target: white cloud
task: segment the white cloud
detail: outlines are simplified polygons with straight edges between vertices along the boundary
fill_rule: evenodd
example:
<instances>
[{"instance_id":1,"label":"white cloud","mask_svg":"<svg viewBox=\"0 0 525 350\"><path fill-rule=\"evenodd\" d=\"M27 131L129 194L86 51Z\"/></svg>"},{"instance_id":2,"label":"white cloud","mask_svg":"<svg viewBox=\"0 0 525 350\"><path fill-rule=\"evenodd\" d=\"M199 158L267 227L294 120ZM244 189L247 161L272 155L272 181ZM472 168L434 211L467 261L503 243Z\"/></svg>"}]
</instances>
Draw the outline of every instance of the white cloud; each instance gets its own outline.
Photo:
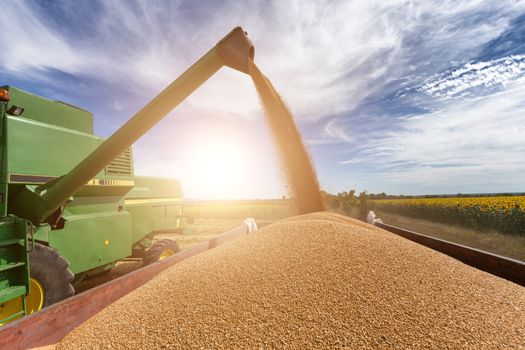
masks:
<instances>
[{"instance_id":1,"label":"white cloud","mask_svg":"<svg viewBox=\"0 0 525 350\"><path fill-rule=\"evenodd\" d=\"M480 88L490 88L499 86L503 87L511 81L515 79L519 78L525 74L525 55L514 55L487 61L468 63L452 71L432 77L421 87L421 91L433 96L447 98L462 95L470 90Z\"/></svg>"},{"instance_id":2,"label":"white cloud","mask_svg":"<svg viewBox=\"0 0 525 350\"><path fill-rule=\"evenodd\" d=\"M48 69L56 69L74 74L78 74L85 70L89 69L90 65L82 56L83 52L66 41L61 34L46 24L39 17L39 13L26 2L14 2L2 3L2 30L0 34L1 42L5 45L0 54L1 64L5 70L21 75L35 73L42 76L42 71Z\"/></svg>"},{"instance_id":3,"label":"white cloud","mask_svg":"<svg viewBox=\"0 0 525 350\"><path fill-rule=\"evenodd\" d=\"M427 188L456 186L460 188L469 188L475 186L479 188L502 188L523 189L523 174L525 170L525 78L521 78L510 84L506 90L489 96L459 101L445 109L434 113L406 118L400 123L401 131L391 131L382 138L368 143L365 147L365 151L349 163L361 162L375 169L373 179L399 184L410 184Z\"/></svg>"},{"instance_id":4,"label":"white cloud","mask_svg":"<svg viewBox=\"0 0 525 350\"><path fill-rule=\"evenodd\" d=\"M334 118L326 123L322 130L316 130L316 136L307 140L307 143L313 145L319 145L341 143L351 143L355 141L353 137L346 131L344 126L338 124L338 119Z\"/></svg>"},{"instance_id":5,"label":"white cloud","mask_svg":"<svg viewBox=\"0 0 525 350\"><path fill-rule=\"evenodd\" d=\"M407 0L385 1L297 1L278 2L256 1L244 3L228 2L212 8L198 3L170 2L129 2L108 0L97 3L97 12L83 35L74 35L59 21L48 21L34 3L21 1L4 3L0 36L4 49L0 52L1 66L9 72L43 80L49 79L48 70L53 69L72 74L100 79L154 94L167 84L214 44L233 27L240 24L248 31L256 47L256 61L273 81L297 116L314 120L350 111L368 95L379 90L391 79L411 72L413 65L425 62L437 69L436 61L445 62L467 56L479 50L480 46L499 35L508 25L513 13L524 7L523 2L510 1L486 2L477 0L463 1L435 1L415 2ZM239 73L225 70L206 83L187 103L198 111L249 117L261 114L251 80ZM82 14L92 11L89 2L81 3L65 1L61 3L62 16L83 21ZM456 24L460 19L482 11L502 14L483 23Z\"/></svg>"},{"instance_id":6,"label":"white cloud","mask_svg":"<svg viewBox=\"0 0 525 350\"><path fill-rule=\"evenodd\" d=\"M353 159L343 160L345 161L340 161L340 164L343 165L354 164L358 164L362 162L362 160L354 158Z\"/></svg>"}]
</instances>

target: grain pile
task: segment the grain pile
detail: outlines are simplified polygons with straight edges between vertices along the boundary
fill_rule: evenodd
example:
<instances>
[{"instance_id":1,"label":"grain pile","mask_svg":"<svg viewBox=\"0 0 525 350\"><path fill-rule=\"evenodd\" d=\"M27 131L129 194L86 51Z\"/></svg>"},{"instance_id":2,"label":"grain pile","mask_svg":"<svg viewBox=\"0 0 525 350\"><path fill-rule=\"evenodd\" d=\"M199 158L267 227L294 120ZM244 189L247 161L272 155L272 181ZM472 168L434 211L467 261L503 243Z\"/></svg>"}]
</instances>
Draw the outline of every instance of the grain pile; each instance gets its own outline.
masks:
<instances>
[{"instance_id":1,"label":"grain pile","mask_svg":"<svg viewBox=\"0 0 525 350\"><path fill-rule=\"evenodd\" d=\"M249 66L250 74L257 90L275 143L276 143L281 163L281 168L284 174L286 182L299 212L302 214L325 210L319 188L318 180L310 159L306 151L290 112L281 98L271 83L251 60Z\"/></svg>"},{"instance_id":2,"label":"grain pile","mask_svg":"<svg viewBox=\"0 0 525 350\"><path fill-rule=\"evenodd\" d=\"M368 348L397 348L401 349L440 348L504 349L524 347L525 341L525 288L467 266L439 253L376 228L335 214L315 213L282 221L178 264L102 311L76 329L58 344L57 349L91 349L106 348L129 349L166 348Z\"/></svg>"}]
</instances>

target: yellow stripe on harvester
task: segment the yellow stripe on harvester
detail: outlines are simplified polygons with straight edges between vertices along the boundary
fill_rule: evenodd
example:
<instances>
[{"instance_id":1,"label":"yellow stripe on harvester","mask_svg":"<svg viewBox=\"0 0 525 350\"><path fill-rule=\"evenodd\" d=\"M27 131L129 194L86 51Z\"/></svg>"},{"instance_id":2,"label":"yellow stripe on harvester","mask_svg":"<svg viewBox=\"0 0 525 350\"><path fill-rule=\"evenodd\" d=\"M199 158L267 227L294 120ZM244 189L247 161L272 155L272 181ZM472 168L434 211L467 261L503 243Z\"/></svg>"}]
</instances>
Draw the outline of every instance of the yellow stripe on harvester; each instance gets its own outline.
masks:
<instances>
[{"instance_id":1,"label":"yellow stripe on harvester","mask_svg":"<svg viewBox=\"0 0 525 350\"><path fill-rule=\"evenodd\" d=\"M25 174L9 174L8 178L10 183L35 184L44 184L57 179L59 178L55 176L34 175ZM118 186L135 187L135 180L104 179L99 179L95 178L90 180L86 184L86 186Z\"/></svg>"},{"instance_id":2,"label":"yellow stripe on harvester","mask_svg":"<svg viewBox=\"0 0 525 350\"><path fill-rule=\"evenodd\" d=\"M125 180L105 179L92 179L85 185L90 186L129 186L131 187L135 185L135 182L132 180Z\"/></svg>"},{"instance_id":3,"label":"yellow stripe on harvester","mask_svg":"<svg viewBox=\"0 0 525 350\"><path fill-rule=\"evenodd\" d=\"M182 198L178 197L168 197L164 198L160 198L140 199L125 199L124 203L126 204L124 205L144 204L150 204L161 203L178 201L182 201Z\"/></svg>"}]
</instances>

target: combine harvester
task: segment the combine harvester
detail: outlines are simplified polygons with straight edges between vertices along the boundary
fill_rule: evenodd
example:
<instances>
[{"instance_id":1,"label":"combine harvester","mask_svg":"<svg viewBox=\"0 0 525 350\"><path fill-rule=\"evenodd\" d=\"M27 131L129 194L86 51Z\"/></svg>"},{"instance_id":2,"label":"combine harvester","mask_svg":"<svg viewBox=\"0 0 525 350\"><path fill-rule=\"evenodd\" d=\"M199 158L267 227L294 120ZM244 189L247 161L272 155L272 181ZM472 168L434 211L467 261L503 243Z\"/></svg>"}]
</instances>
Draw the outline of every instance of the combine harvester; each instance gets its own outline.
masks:
<instances>
[{"instance_id":1,"label":"combine harvester","mask_svg":"<svg viewBox=\"0 0 525 350\"><path fill-rule=\"evenodd\" d=\"M56 343L77 326L111 303L148 281L160 272L184 259L256 230L254 220L248 220L242 225L216 238L179 253L176 243L164 240L152 245L152 235L157 231L183 228L181 189L177 181L133 176L130 146L224 65L249 75L254 53L253 45L241 28L237 27L134 116L108 139L103 140L92 135L93 118L90 113L62 103L49 101L6 86L1 91L0 114L1 118L3 179L0 191L0 323L6 323L56 303L50 307L0 328L0 348L27 348ZM84 277L109 271L117 260L128 257L142 257L146 263L158 261L141 269L68 299L74 293L73 284Z\"/></svg>"},{"instance_id":2,"label":"combine harvester","mask_svg":"<svg viewBox=\"0 0 525 350\"><path fill-rule=\"evenodd\" d=\"M61 102L48 100L11 87L2 87L0 109L3 129L2 138L2 163L3 175L0 192L2 214L0 236L0 325L20 316L34 312L73 295L74 287L86 277L108 273L115 265L116 260L128 257L143 258L145 263L156 261L179 251L176 241L162 240L153 245L153 233L165 230L180 231L184 225L182 214L182 191L178 180L133 177L132 149L128 147L108 164L104 163L79 165L78 171L88 173L90 166L97 170L96 175L75 192L73 198L64 198L67 193L61 187L65 178L59 178L104 141L93 135L93 114ZM56 202L45 208L36 208L47 203L37 198L47 190L57 190L53 196ZM19 199L29 195L35 198ZM38 216L29 217L29 211Z\"/></svg>"},{"instance_id":3,"label":"combine harvester","mask_svg":"<svg viewBox=\"0 0 525 350\"><path fill-rule=\"evenodd\" d=\"M180 250L174 241L162 240L152 245L154 233L165 230L182 230L184 225L182 213L182 191L178 181L133 176L131 145L224 65L248 73L248 59L253 59L253 46L241 28L236 28L182 75L150 102L109 138L105 140L93 135L93 117L91 113L61 102L47 100L12 87L3 87L0 91L0 112L2 132L2 179L0 187L0 325L29 314L74 295L73 285L88 276L104 273L114 267L116 261L129 257L142 257L145 264L160 260Z\"/></svg>"}]
</instances>

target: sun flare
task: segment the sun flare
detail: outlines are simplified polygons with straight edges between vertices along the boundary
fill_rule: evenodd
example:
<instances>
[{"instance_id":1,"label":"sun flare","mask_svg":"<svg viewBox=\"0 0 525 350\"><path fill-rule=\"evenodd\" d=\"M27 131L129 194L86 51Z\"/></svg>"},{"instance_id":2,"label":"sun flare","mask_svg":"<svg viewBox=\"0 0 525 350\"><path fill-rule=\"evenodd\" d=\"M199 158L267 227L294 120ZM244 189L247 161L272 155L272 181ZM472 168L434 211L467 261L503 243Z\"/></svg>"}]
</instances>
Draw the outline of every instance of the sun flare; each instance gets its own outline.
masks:
<instances>
[{"instance_id":1,"label":"sun flare","mask_svg":"<svg viewBox=\"0 0 525 350\"><path fill-rule=\"evenodd\" d=\"M237 144L233 141L226 140L221 138L214 138L203 142L197 143L184 163L185 165L185 174L182 179L186 186L193 187L191 192L206 194L206 198L223 199L234 198L242 193L240 190L244 188L246 183L246 173L250 164L250 160L248 155L243 149L242 145Z\"/></svg>"}]
</instances>

